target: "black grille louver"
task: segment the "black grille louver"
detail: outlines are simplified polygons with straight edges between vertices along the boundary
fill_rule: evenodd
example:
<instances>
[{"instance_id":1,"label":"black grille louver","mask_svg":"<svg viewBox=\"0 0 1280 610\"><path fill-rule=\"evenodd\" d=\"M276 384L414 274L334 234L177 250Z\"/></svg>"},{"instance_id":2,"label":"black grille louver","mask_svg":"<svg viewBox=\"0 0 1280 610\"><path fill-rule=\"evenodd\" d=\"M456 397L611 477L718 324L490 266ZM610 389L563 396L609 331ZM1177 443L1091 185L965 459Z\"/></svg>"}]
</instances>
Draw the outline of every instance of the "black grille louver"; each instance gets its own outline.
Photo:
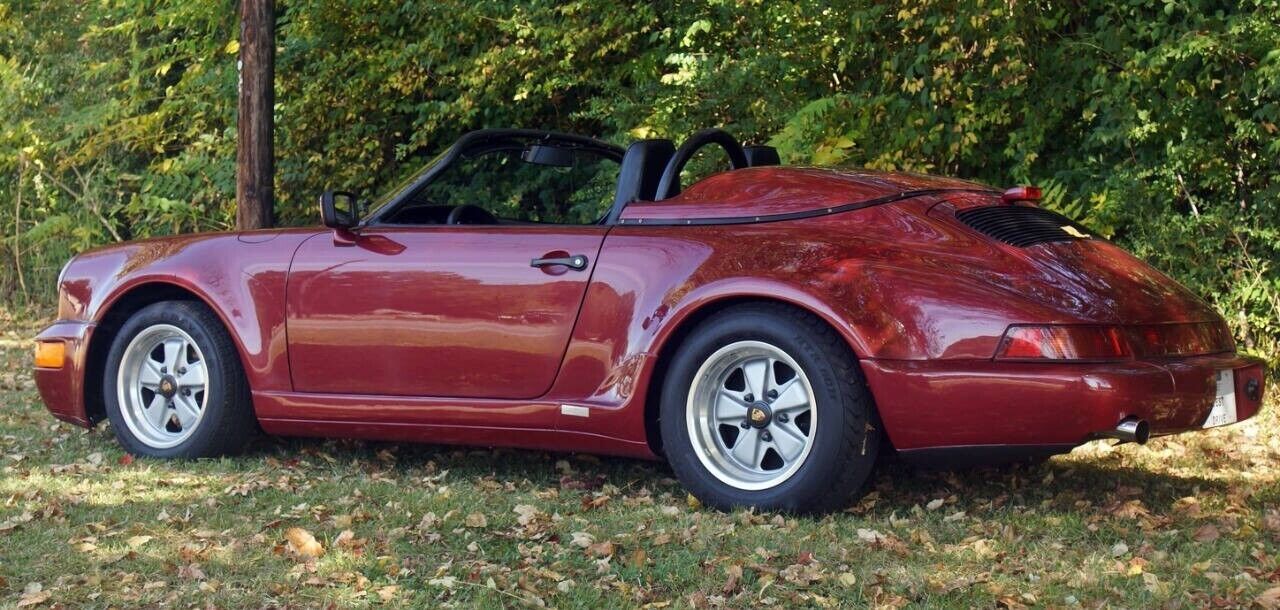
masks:
<instances>
[{"instance_id":1,"label":"black grille louver","mask_svg":"<svg viewBox=\"0 0 1280 610\"><path fill-rule=\"evenodd\" d=\"M1092 237L1088 230L1060 214L1038 207L1007 205L963 209L955 214L957 219L968 226L999 241L1018 247L1028 247L1036 244L1084 239Z\"/></svg>"}]
</instances>

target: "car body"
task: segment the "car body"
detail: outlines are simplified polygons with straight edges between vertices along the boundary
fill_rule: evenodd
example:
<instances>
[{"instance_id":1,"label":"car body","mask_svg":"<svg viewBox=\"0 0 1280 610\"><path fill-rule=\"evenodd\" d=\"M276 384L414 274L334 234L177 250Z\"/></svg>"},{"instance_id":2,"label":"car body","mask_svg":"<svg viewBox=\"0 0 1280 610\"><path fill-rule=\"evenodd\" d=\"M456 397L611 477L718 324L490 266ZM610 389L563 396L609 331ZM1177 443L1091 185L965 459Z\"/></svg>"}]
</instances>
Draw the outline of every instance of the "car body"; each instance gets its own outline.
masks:
<instances>
[{"instance_id":1,"label":"car body","mask_svg":"<svg viewBox=\"0 0 1280 610\"><path fill-rule=\"evenodd\" d=\"M387 203L358 225L174 236L113 245L81 254L68 264L59 281L58 318L36 341L66 345L61 363L34 371L41 395L55 417L86 427L104 418L103 367L113 335L133 311L162 299L194 299L212 310L234 340L260 428L270 434L505 446L655 458L664 452L657 426L657 403L673 352L699 322L732 305L754 302L781 303L822 321L856 357L888 444L906 457L952 460L1053 454L1106 435L1131 440L1201 429L1216 405L1237 422L1261 408L1263 362L1237 353L1222 317L1197 296L1112 243L1037 206L1029 190L1005 192L967 181L901 173L774 166L767 150L758 147L749 166L718 173L653 202L624 193L598 224L385 224ZM1077 350L1071 355L1008 351L1019 339ZM663 179L655 169L629 167L624 159L621 174L639 170L642 191ZM531 260L582 256L584 266L531 266ZM473 133L478 141L546 132ZM1116 430L1123 422L1142 423L1141 438ZM624 150L596 141L600 153L623 159ZM1089 352L1098 337L1125 345ZM429 183L431 170L413 180Z\"/></svg>"}]
</instances>

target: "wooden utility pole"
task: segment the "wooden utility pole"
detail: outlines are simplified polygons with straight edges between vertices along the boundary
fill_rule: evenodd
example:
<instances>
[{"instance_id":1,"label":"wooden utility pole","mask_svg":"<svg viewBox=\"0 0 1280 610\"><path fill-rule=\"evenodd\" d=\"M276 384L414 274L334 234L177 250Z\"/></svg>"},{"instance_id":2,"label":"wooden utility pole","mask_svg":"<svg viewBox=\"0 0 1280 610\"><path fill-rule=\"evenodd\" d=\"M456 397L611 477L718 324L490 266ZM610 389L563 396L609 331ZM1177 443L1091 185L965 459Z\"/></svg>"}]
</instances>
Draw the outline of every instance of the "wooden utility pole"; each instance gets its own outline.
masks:
<instances>
[{"instance_id":1,"label":"wooden utility pole","mask_svg":"<svg viewBox=\"0 0 1280 610\"><path fill-rule=\"evenodd\" d=\"M236 228L240 230L271 227L273 219L273 188L274 166L273 160L274 52L274 0L240 0L239 90L237 128Z\"/></svg>"}]
</instances>

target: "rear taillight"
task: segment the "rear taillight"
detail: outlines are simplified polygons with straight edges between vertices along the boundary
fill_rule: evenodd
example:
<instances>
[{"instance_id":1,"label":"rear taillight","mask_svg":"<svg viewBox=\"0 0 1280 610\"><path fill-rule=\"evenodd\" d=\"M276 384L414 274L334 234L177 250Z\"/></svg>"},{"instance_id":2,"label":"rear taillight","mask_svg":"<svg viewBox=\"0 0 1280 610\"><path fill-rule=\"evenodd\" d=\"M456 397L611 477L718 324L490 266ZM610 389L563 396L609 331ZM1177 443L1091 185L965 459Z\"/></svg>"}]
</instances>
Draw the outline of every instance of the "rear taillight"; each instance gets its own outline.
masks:
<instances>
[{"instance_id":1,"label":"rear taillight","mask_svg":"<svg viewBox=\"0 0 1280 610\"><path fill-rule=\"evenodd\" d=\"M1033 186L1016 186L1008 189L1002 193L1001 198L1002 202L1007 203L1012 203L1022 201L1036 202L1040 200L1042 196L1042 192L1040 188Z\"/></svg>"},{"instance_id":2,"label":"rear taillight","mask_svg":"<svg viewBox=\"0 0 1280 610\"><path fill-rule=\"evenodd\" d=\"M1113 326L1093 326L1062 325L1058 326L1012 326L1006 332L997 352L997 359L1106 360L1131 358L1132 353L1121 329Z\"/></svg>"},{"instance_id":3,"label":"rear taillight","mask_svg":"<svg viewBox=\"0 0 1280 610\"><path fill-rule=\"evenodd\" d=\"M1014 325L1009 327L997 348L996 360L1060 360L1091 361L1122 360L1136 357L1143 358L1182 357L1234 351L1234 343L1227 328L1221 323L1208 322L1123 326L1101 325Z\"/></svg>"},{"instance_id":4,"label":"rear taillight","mask_svg":"<svg viewBox=\"0 0 1280 610\"><path fill-rule=\"evenodd\" d=\"M1224 324L1208 323L1198 324L1172 324L1139 326L1129 329L1130 340L1136 355L1142 357L1190 356L1233 351L1235 347L1233 338Z\"/></svg>"}]
</instances>

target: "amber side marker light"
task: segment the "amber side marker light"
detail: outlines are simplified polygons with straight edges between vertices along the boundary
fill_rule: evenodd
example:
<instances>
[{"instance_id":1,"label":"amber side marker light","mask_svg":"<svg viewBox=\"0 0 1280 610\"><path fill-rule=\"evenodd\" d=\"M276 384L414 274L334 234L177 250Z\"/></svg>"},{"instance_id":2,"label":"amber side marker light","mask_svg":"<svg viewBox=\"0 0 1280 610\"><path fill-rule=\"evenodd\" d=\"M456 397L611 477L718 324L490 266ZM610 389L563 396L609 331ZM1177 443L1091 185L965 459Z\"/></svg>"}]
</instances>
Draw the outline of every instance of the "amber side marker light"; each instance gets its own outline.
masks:
<instances>
[{"instance_id":1,"label":"amber side marker light","mask_svg":"<svg viewBox=\"0 0 1280 610\"><path fill-rule=\"evenodd\" d=\"M36 343L35 356L35 366L41 368L60 368L64 365L65 357L65 343L61 341L41 341Z\"/></svg>"}]
</instances>

